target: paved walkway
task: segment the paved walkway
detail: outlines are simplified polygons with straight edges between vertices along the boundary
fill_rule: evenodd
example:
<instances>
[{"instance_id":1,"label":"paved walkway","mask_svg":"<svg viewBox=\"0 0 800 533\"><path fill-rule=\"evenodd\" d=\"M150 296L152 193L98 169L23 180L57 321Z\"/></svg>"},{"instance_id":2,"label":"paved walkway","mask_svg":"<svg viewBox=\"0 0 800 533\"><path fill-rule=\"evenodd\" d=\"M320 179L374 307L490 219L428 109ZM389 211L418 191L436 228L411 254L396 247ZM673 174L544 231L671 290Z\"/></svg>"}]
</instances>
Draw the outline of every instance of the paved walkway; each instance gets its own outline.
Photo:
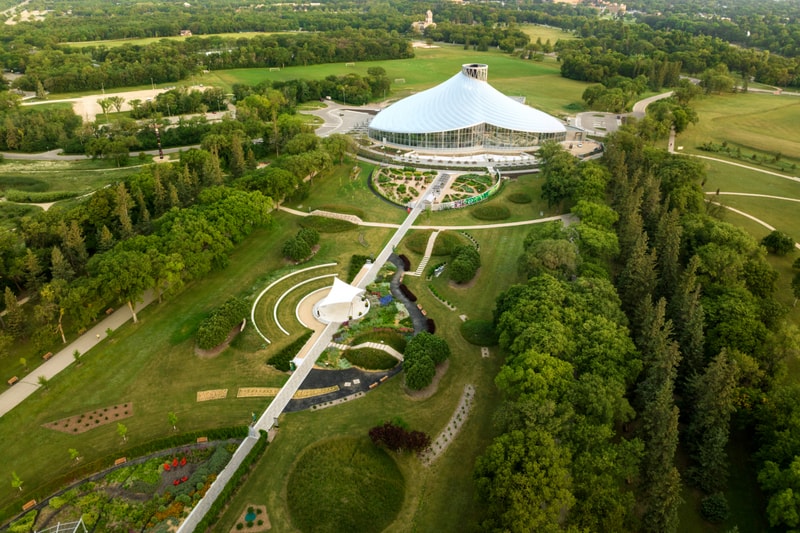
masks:
<instances>
[{"instance_id":1,"label":"paved walkway","mask_svg":"<svg viewBox=\"0 0 800 533\"><path fill-rule=\"evenodd\" d=\"M402 354L390 346L380 343L372 342L368 342L353 346L332 342L328 345L343 351L349 350L353 350L365 348L370 348L383 351L388 354L401 361L403 361L403 354Z\"/></svg>"},{"instance_id":2,"label":"paved walkway","mask_svg":"<svg viewBox=\"0 0 800 533\"><path fill-rule=\"evenodd\" d=\"M41 375L50 380L75 361L73 354L77 349L83 357L95 346L107 337L107 330L115 330L132 318L128 305L123 305L75 340L56 353L47 361L27 375L20 378L19 382L0 394L0 416L5 415L41 387L37 380ZM135 306L137 314L154 300L152 291L148 291L144 296L143 301Z\"/></svg>"}]
</instances>

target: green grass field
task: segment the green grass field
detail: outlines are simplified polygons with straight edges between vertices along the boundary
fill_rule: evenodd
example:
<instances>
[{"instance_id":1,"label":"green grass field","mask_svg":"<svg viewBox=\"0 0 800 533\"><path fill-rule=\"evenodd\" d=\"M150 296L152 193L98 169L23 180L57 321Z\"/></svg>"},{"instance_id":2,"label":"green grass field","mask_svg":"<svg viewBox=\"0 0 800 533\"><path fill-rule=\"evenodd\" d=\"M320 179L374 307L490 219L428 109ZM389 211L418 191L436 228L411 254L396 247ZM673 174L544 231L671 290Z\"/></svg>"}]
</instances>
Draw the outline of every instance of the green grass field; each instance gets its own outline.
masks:
<instances>
[{"instance_id":1,"label":"green grass field","mask_svg":"<svg viewBox=\"0 0 800 533\"><path fill-rule=\"evenodd\" d=\"M216 71L193 78L192 82L220 86L229 93L234 83L243 83L253 85L265 80L282 81L301 78L310 79L322 79L330 75L345 75L352 72L366 77L368 68L375 66L383 67L392 82L390 98L397 98L432 87L448 79L459 72L462 64L470 62L485 63L489 65L489 83L505 94L526 96L528 103L552 114L562 114L576 106L583 107L581 96L587 84L560 77L559 64L550 58L543 62L526 61L494 50L483 52L464 50L462 46L442 45L438 48L416 48L414 58L396 60L359 62L350 68L341 63L316 65L305 67L289 67L276 72L265 69L236 69Z\"/></svg>"},{"instance_id":2,"label":"green grass field","mask_svg":"<svg viewBox=\"0 0 800 533\"><path fill-rule=\"evenodd\" d=\"M719 95L697 99L693 104L699 116L699 123L691 126L678 137L677 144L683 146L686 152L725 158L722 154L703 152L697 147L707 142L721 143L725 142L734 147L738 146L744 154L757 153L772 156L779 152L784 162L800 165L800 138L797 134L797 124L800 119L800 97L752 93L745 94Z\"/></svg>"},{"instance_id":3,"label":"green grass field","mask_svg":"<svg viewBox=\"0 0 800 533\"><path fill-rule=\"evenodd\" d=\"M573 40L577 37L572 33L555 27L535 24L522 24L518 28L528 35L533 43L540 39L543 44L549 40L553 46L559 40Z\"/></svg>"},{"instance_id":4,"label":"green grass field","mask_svg":"<svg viewBox=\"0 0 800 533\"><path fill-rule=\"evenodd\" d=\"M250 39L257 36L277 34L281 32L233 32L231 33L223 33L204 35L195 35L190 37L184 36L153 37L151 38L120 39L96 41L70 42L65 42L60 44L76 48L91 47L98 47L113 48L125 45L132 45L143 46L164 40L184 41L191 38L206 38L213 37Z\"/></svg>"}]
</instances>

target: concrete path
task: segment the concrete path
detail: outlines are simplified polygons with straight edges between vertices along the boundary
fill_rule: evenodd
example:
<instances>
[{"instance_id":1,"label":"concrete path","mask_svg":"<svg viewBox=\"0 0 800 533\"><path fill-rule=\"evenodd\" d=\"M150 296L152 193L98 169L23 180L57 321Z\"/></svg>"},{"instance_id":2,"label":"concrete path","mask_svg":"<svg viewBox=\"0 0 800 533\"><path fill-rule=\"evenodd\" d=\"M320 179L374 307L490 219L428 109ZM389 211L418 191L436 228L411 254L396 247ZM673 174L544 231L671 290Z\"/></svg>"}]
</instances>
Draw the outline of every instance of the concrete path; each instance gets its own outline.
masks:
<instances>
[{"instance_id":1,"label":"concrete path","mask_svg":"<svg viewBox=\"0 0 800 533\"><path fill-rule=\"evenodd\" d=\"M435 230L430 236L428 241L424 255L417 268L413 273L409 272L408 275L418 276L417 277L421 276L430 259L435 243L437 237L439 233L439 230Z\"/></svg>"},{"instance_id":2,"label":"concrete path","mask_svg":"<svg viewBox=\"0 0 800 533\"><path fill-rule=\"evenodd\" d=\"M73 354L77 349L84 358L89 351L107 337L107 330L115 330L132 318L128 305L123 305L75 340L56 353L47 361L26 376L20 378L19 382L0 394L0 416L5 415L41 387L38 381L40 375L50 380L75 361ZM143 297L143 301L135 306L137 314L154 300L152 291L148 291Z\"/></svg>"},{"instance_id":3,"label":"concrete path","mask_svg":"<svg viewBox=\"0 0 800 533\"><path fill-rule=\"evenodd\" d=\"M718 202L711 201L710 203L724 208L755 222L772 231L774 231L776 228L762 220L745 212L729 206L727 206ZM725 194L732 195L762 197L800 202L800 200L788 198L757 194L737 193L728 193L720 192L720 196ZM795 248L800 249L800 243L795 242ZM706 195L715 195L716 193L711 192Z\"/></svg>"},{"instance_id":4,"label":"concrete path","mask_svg":"<svg viewBox=\"0 0 800 533\"><path fill-rule=\"evenodd\" d=\"M390 346L381 343L369 342L364 343L354 346L346 345L332 342L328 345L343 351L359 349L365 348L369 348L383 351L398 360L403 362L403 354L402 354Z\"/></svg>"}]
</instances>

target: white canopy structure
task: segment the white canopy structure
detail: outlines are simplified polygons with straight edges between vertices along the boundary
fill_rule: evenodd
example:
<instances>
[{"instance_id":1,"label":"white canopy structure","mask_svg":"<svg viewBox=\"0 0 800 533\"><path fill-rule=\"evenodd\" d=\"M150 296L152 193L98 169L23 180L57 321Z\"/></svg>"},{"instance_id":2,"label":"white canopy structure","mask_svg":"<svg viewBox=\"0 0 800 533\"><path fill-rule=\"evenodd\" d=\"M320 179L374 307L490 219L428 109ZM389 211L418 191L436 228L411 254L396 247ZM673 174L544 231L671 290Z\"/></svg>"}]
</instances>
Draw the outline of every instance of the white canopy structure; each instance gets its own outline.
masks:
<instances>
[{"instance_id":1,"label":"white canopy structure","mask_svg":"<svg viewBox=\"0 0 800 533\"><path fill-rule=\"evenodd\" d=\"M370 307L369 301L363 297L365 290L346 283L338 278L334 278L334 282L330 290L326 296L315 305L313 310L315 318L325 323L338 322L343 322L366 315Z\"/></svg>"},{"instance_id":2,"label":"white canopy structure","mask_svg":"<svg viewBox=\"0 0 800 533\"><path fill-rule=\"evenodd\" d=\"M499 151L534 149L547 140L564 141L567 130L561 120L506 96L488 84L488 66L483 64L464 64L460 73L437 86L399 101L377 114L369 126L369 135L374 141L389 145L447 153L476 152L476 150Z\"/></svg>"}]
</instances>

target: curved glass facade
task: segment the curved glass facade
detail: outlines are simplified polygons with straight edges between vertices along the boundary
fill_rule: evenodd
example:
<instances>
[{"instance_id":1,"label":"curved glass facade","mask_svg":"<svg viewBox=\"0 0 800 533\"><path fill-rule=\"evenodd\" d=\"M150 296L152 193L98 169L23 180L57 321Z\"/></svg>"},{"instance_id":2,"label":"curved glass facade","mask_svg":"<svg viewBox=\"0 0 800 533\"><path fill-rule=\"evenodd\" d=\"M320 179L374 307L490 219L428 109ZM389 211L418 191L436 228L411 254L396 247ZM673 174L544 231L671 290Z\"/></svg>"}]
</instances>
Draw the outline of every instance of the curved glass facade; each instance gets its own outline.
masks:
<instances>
[{"instance_id":1,"label":"curved glass facade","mask_svg":"<svg viewBox=\"0 0 800 533\"><path fill-rule=\"evenodd\" d=\"M392 146L440 152L469 152L478 149L496 151L516 151L534 149L546 141L565 141L567 132L552 132L545 133L520 131L497 127L490 124L479 124L470 127L454 130L437 132L417 133L392 132L369 128L369 137L377 142Z\"/></svg>"}]
</instances>

